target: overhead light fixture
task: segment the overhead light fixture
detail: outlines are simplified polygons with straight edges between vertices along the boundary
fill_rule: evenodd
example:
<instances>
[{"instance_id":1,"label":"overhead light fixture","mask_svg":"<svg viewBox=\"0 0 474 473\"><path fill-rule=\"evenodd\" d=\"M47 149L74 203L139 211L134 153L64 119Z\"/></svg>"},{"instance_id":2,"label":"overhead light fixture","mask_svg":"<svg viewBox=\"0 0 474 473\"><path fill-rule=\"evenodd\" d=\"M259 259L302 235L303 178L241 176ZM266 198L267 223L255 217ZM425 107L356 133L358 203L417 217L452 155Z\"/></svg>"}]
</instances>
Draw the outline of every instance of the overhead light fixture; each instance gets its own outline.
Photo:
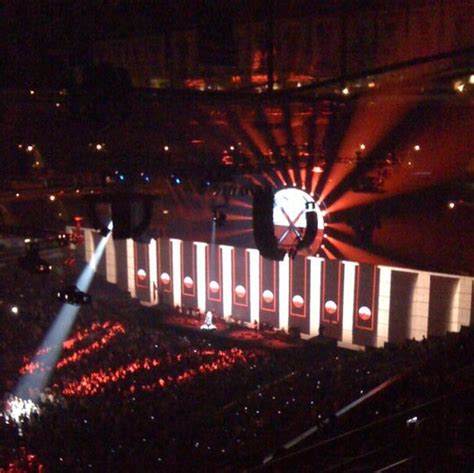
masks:
<instances>
[{"instance_id":1,"label":"overhead light fixture","mask_svg":"<svg viewBox=\"0 0 474 473\"><path fill-rule=\"evenodd\" d=\"M223 226L227 218L226 214L223 211L216 207L216 208L213 209L213 215L212 220L218 227Z\"/></svg>"},{"instance_id":2,"label":"overhead light fixture","mask_svg":"<svg viewBox=\"0 0 474 473\"><path fill-rule=\"evenodd\" d=\"M465 85L464 81L455 81L454 84L454 90L460 93L463 93L464 91Z\"/></svg>"},{"instance_id":3,"label":"overhead light fixture","mask_svg":"<svg viewBox=\"0 0 474 473\"><path fill-rule=\"evenodd\" d=\"M182 182L182 180L179 176L175 174L171 174L169 180L170 178L170 183L175 186L177 186L181 184Z\"/></svg>"}]
</instances>

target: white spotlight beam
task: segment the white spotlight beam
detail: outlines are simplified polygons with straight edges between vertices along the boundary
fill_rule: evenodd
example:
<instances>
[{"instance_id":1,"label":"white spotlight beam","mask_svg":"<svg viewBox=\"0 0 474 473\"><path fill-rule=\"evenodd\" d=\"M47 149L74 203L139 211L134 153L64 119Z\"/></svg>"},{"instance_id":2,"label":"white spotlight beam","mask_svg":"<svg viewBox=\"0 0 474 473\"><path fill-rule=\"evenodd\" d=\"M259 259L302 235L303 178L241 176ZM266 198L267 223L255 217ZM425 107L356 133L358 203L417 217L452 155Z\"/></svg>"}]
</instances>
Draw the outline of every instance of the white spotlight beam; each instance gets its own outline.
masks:
<instances>
[{"instance_id":1,"label":"white spotlight beam","mask_svg":"<svg viewBox=\"0 0 474 473\"><path fill-rule=\"evenodd\" d=\"M38 401L39 397L49 381L53 370L61 354L63 342L67 337L70 332L80 308L80 306L75 306L65 303L61 308L53 324L48 331L37 352L41 354L35 356L32 361L31 366L39 366L39 369L33 369L33 372L24 375L19 381L15 391L15 395L24 399L30 399L34 402ZM104 252L109 237L112 234L109 232L107 236L103 237L99 243L94 253L79 277L76 284L80 290L86 292L89 288L93 278L95 270ZM108 228L112 231L112 221Z\"/></svg>"}]
</instances>

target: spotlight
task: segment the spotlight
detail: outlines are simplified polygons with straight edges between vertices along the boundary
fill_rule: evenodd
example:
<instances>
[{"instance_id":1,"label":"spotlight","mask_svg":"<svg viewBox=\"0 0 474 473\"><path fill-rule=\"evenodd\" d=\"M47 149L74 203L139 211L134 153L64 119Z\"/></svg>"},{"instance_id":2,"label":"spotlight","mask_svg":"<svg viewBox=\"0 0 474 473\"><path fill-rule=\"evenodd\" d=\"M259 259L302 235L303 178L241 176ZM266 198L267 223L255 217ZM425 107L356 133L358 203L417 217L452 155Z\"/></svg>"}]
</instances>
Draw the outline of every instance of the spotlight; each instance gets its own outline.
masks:
<instances>
[{"instance_id":1,"label":"spotlight","mask_svg":"<svg viewBox=\"0 0 474 473\"><path fill-rule=\"evenodd\" d=\"M227 218L226 214L224 214L221 210L217 209L215 209L214 208L213 213L212 221L219 227L223 226Z\"/></svg>"},{"instance_id":2,"label":"spotlight","mask_svg":"<svg viewBox=\"0 0 474 473\"><path fill-rule=\"evenodd\" d=\"M176 174L172 174L170 177L170 181L172 185L177 186L181 184L182 182L181 178L177 175Z\"/></svg>"},{"instance_id":3,"label":"spotlight","mask_svg":"<svg viewBox=\"0 0 474 473\"><path fill-rule=\"evenodd\" d=\"M19 310L18 306L14 305L16 306L12 306L11 309L10 308L12 314L17 315L18 315L19 311Z\"/></svg>"},{"instance_id":4,"label":"spotlight","mask_svg":"<svg viewBox=\"0 0 474 473\"><path fill-rule=\"evenodd\" d=\"M205 192L212 187L212 183L211 179L207 178L205 178L200 182L199 187L199 191L201 192Z\"/></svg>"},{"instance_id":5,"label":"spotlight","mask_svg":"<svg viewBox=\"0 0 474 473\"><path fill-rule=\"evenodd\" d=\"M312 172L315 173L323 173L324 171L324 166L320 163L312 168Z\"/></svg>"}]
</instances>

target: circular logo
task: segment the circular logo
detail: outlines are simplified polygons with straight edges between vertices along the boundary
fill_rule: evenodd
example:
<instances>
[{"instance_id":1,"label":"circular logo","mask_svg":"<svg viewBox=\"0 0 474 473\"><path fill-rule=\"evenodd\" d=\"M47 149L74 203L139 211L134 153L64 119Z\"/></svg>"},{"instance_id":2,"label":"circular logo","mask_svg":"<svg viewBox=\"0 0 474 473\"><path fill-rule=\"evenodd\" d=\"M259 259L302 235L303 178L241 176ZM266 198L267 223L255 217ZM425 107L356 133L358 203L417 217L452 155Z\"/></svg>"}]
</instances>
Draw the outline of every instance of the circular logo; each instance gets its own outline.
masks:
<instances>
[{"instance_id":1,"label":"circular logo","mask_svg":"<svg viewBox=\"0 0 474 473\"><path fill-rule=\"evenodd\" d=\"M303 297L299 295L295 295L292 299L292 301L293 305L297 308L299 308L303 307L304 303L304 301Z\"/></svg>"},{"instance_id":2,"label":"circular logo","mask_svg":"<svg viewBox=\"0 0 474 473\"><path fill-rule=\"evenodd\" d=\"M143 269L138 269L137 274L137 276L140 281L144 281L146 279L147 275L146 271Z\"/></svg>"},{"instance_id":3,"label":"circular logo","mask_svg":"<svg viewBox=\"0 0 474 473\"><path fill-rule=\"evenodd\" d=\"M188 276L186 276L183 281L184 282L184 286L188 289L191 289L193 287L194 283L192 278Z\"/></svg>"},{"instance_id":4,"label":"circular logo","mask_svg":"<svg viewBox=\"0 0 474 473\"><path fill-rule=\"evenodd\" d=\"M241 285L237 285L235 288L235 293L237 297L241 298L245 297L246 293L246 289Z\"/></svg>"},{"instance_id":5,"label":"circular logo","mask_svg":"<svg viewBox=\"0 0 474 473\"><path fill-rule=\"evenodd\" d=\"M330 300L325 303L325 311L329 314L335 314L337 310L337 305L334 301Z\"/></svg>"},{"instance_id":6,"label":"circular logo","mask_svg":"<svg viewBox=\"0 0 474 473\"><path fill-rule=\"evenodd\" d=\"M215 281L211 281L209 285L210 290L212 293L216 293L218 292L220 288L219 284Z\"/></svg>"},{"instance_id":7,"label":"circular logo","mask_svg":"<svg viewBox=\"0 0 474 473\"><path fill-rule=\"evenodd\" d=\"M363 306L361 307L360 307L358 312L359 318L365 321L369 320L370 319L372 314L370 308L366 307L368 306Z\"/></svg>"},{"instance_id":8,"label":"circular logo","mask_svg":"<svg viewBox=\"0 0 474 473\"><path fill-rule=\"evenodd\" d=\"M165 272L161 274L160 279L161 283L164 285L169 285L171 281L170 275L167 273Z\"/></svg>"},{"instance_id":9,"label":"circular logo","mask_svg":"<svg viewBox=\"0 0 474 473\"><path fill-rule=\"evenodd\" d=\"M311 195L301 189L295 188L285 188L278 191L274 194L273 220L274 232L279 248L289 250L297 247L300 242L303 241L308 226L309 235L312 235L312 240L307 242L306 248L310 247L313 254L320 246L323 238L324 228L324 224L323 213L319 206Z\"/></svg>"},{"instance_id":10,"label":"circular logo","mask_svg":"<svg viewBox=\"0 0 474 473\"><path fill-rule=\"evenodd\" d=\"M273 295L272 291L268 290L265 290L262 295L263 299L266 303L272 303L274 299L274 295Z\"/></svg>"}]
</instances>

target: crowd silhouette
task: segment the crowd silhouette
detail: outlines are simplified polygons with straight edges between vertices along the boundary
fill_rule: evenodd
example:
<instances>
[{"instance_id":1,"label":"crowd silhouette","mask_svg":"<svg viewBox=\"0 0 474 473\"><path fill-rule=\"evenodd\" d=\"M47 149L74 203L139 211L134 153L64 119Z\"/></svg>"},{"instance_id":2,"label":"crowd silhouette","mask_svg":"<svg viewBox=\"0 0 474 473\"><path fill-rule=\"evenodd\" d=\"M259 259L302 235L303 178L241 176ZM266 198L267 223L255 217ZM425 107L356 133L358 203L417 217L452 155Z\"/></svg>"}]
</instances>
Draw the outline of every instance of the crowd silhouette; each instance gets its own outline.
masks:
<instances>
[{"instance_id":1,"label":"crowd silhouette","mask_svg":"<svg viewBox=\"0 0 474 473\"><path fill-rule=\"evenodd\" d=\"M316 425L315 439L328 438L342 429L349 429L408 408L469 385L469 376L458 376L461 372L470 374L474 356L473 332L467 329L460 333L421 342L409 341L403 346L359 352L347 351L327 345L310 343L284 349L254 347L208 333L151 324L142 317L140 305L125 295L104 295L113 289L102 281L92 305L82 307L71 333L63 343L61 355L55 367L42 366L38 348L61 305L49 296L61 281L58 276L27 275L21 271L3 269L9 276L1 278L0 353L2 364L0 384L3 406L0 421L0 472L74 472L141 471L239 471L262 462L263 458L306 430ZM48 388L41 394L38 411L21 417L17 422L8 415L8 406L14 397L16 384L22 375L41 370L51 370L52 376ZM341 414L341 409L393 377L396 381L372 402L346 416Z\"/></svg>"}]
</instances>

